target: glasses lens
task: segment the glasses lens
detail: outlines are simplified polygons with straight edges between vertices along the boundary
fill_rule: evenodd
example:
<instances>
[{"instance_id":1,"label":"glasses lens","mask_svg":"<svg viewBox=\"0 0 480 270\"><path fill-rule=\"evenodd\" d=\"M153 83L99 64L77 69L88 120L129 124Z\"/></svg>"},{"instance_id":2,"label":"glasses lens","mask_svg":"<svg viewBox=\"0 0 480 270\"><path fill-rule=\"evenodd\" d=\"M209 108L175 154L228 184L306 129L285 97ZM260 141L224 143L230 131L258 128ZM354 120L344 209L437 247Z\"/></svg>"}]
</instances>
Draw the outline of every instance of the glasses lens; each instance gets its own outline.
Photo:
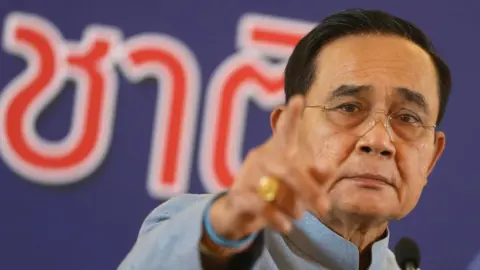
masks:
<instances>
[{"instance_id":1,"label":"glasses lens","mask_svg":"<svg viewBox=\"0 0 480 270\"><path fill-rule=\"evenodd\" d=\"M380 122L386 121L386 128L388 129L389 135L399 138L404 141L414 141L424 136L427 130L417 122L407 121L400 117L386 117L385 112L372 113L365 111L358 111L352 112L336 109L325 109L324 111L326 119L331 123L339 128L343 131L355 136L361 136L370 130L374 126Z\"/></svg>"},{"instance_id":2,"label":"glasses lens","mask_svg":"<svg viewBox=\"0 0 480 270\"><path fill-rule=\"evenodd\" d=\"M425 134L426 130L424 127L418 124L414 124L403 121L399 119L393 118L391 119L390 120L390 124L394 133L399 137L404 140L407 141L412 141L416 140L420 138Z\"/></svg>"},{"instance_id":3,"label":"glasses lens","mask_svg":"<svg viewBox=\"0 0 480 270\"><path fill-rule=\"evenodd\" d=\"M358 112L349 112L337 109L326 109L325 114L328 121L337 126L348 132L353 133L359 132L365 124L367 124L368 113L360 111Z\"/></svg>"}]
</instances>

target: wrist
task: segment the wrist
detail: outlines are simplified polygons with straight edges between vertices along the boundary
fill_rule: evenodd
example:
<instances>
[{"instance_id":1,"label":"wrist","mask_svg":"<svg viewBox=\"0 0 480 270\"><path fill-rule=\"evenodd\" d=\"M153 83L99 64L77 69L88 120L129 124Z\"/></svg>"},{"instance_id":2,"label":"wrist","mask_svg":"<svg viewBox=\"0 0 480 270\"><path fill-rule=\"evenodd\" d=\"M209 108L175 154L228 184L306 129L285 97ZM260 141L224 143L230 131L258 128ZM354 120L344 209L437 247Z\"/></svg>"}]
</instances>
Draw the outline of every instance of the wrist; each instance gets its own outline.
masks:
<instances>
[{"instance_id":1,"label":"wrist","mask_svg":"<svg viewBox=\"0 0 480 270\"><path fill-rule=\"evenodd\" d=\"M221 195L218 199L213 202L208 212L205 213L206 216L215 234L223 238L233 241L237 241L241 239L245 236L240 232L233 216L231 216L232 211L230 210L227 201L226 193L225 195ZM205 228L206 226L205 222L203 223Z\"/></svg>"},{"instance_id":2,"label":"wrist","mask_svg":"<svg viewBox=\"0 0 480 270\"><path fill-rule=\"evenodd\" d=\"M234 217L231 217L232 213L228 206L226 195L226 192L217 196L207 207L204 214L203 226L204 230L201 242L204 248L206 248L217 253L224 253L229 254L234 253L238 253L248 248L256 237L257 233L249 234L243 233L238 229L242 226L237 226Z\"/></svg>"}]
</instances>

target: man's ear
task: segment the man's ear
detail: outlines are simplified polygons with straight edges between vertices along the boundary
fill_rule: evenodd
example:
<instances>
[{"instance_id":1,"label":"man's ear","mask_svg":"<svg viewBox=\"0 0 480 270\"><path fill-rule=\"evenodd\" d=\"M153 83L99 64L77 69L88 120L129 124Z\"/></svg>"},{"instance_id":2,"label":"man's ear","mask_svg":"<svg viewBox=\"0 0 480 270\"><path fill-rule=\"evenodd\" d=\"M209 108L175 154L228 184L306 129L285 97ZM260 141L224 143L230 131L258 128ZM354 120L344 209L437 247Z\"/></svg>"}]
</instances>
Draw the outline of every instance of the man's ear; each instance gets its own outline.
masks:
<instances>
[{"instance_id":1,"label":"man's ear","mask_svg":"<svg viewBox=\"0 0 480 270\"><path fill-rule=\"evenodd\" d=\"M281 124L283 117L281 117L286 108L286 105L279 105L271 112L270 117L270 123L273 135L274 134L275 134L278 129L279 125L281 125Z\"/></svg>"},{"instance_id":2,"label":"man's ear","mask_svg":"<svg viewBox=\"0 0 480 270\"><path fill-rule=\"evenodd\" d=\"M434 152L428 170L428 175L430 175L431 171L432 171L443 152L445 148L446 141L446 137L444 133L440 131L435 132Z\"/></svg>"}]
</instances>

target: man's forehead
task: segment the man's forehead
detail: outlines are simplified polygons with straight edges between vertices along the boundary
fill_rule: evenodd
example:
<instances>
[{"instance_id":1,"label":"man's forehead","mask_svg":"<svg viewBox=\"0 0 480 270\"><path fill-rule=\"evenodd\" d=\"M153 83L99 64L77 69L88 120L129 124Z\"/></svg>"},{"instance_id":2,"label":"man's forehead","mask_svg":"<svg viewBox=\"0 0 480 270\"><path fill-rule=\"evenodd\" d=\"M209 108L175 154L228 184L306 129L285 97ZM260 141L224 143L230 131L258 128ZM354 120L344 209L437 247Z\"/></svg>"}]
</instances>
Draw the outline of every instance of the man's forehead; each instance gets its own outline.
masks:
<instances>
[{"instance_id":1,"label":"man's forehead","mask_svg":"<svg viewBox=\"0 0 480 270\"><path fill-rule=\"evenodd\" d=\"M343 85L368 85L376 92L382 92L386 94L399 92L395 89L410 89L423 95L427 101L438 107L438 82L435 68L428 54L419 47L407 40L399 37L389 36L369 35L371 36L350 36L339 39L325 46L319 53L316 60L315 80L309 92L314 99L324 98Z\"/></svg>"}]
</instances>

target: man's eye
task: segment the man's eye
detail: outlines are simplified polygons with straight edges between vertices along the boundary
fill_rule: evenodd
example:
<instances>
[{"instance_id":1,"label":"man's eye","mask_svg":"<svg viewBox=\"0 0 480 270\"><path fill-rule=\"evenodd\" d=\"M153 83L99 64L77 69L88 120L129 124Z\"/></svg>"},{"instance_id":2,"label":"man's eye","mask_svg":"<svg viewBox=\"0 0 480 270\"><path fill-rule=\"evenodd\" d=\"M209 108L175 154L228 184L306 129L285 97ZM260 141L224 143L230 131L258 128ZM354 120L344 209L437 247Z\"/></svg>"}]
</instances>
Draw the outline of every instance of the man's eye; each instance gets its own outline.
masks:
<instances>
[{"instance_id":1,"label":"man's eye","mask_svg":"<svg viewBox=\"0 0 480 270\"><path fill-rule=\"evenodd\" d=\"M340 110L346 113L355 113L359 111L360 111L360 106L356 104L348 103L340 105L335 109Z\"/></svg>"},{"instance_id":2,"label":"man's eye","mask_svg":"<svg viewBox=\"0 0 480 270\"><path fill-rule=\"evenodd\" d=\"M415 116L407 114L402 114L397 116L398 119L406 123L414 124L421 123L421 122L419 118Z\"/></svg>"}]
</instances>

